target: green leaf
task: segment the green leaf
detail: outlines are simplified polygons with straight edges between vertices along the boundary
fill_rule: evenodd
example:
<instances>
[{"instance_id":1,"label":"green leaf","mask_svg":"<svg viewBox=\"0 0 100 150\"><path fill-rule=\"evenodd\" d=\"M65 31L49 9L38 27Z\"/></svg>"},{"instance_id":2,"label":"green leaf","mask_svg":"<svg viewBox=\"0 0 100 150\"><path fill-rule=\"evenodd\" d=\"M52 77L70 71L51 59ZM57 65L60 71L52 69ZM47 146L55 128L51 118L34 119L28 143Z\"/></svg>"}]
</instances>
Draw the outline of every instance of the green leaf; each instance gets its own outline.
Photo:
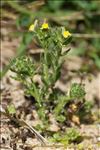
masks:
<instances>
[{"instance_id":1,"label":"green leaf","mask_svg":"<svg viewBox=\"0 0 100 150\"><path fill-rule=\"evenodd\" d=\"M63 113L64 107L70 100L70 98L66 96L61 96L59 97L58 98L58 103L55 108L54 111L54 112L57 117L59 113L60 115L62 111Z\"/></svg>"},{"instance_id":2,"label":"green leaf","mask_svg":"<svg viewBox=\"0 0 100 150\"><path fill-rule=\"evenodd\" d=\"M54 11L59 9L64 2L64 0L56 0L54 1L48 0L48 5L50 9Z\"/></svg>"},{"instance_id":3,"label":"green leaf","mask_svg":"<svg viewBox=\"0 0 100 150\"><path fill-rule=\"evenodd\" d=\"M84 107L86 112L90 112L93 106L93 102L91 101L87 101L84 103Z\"/></svg>"},{"instance_id":4,"label":"green leaf","mask_svg":"<svg viewBox=\"0 0 100 150\"><path fill-rule=\"evenodd\" d=\"M16 57L12 59L9 63L4 69L4 70L0 72L0 79L2 79L2 78L7 72L11 67L13 64L15 60L15 59L23 55L24 54L25 54L26 49L29 44L32 40L33 36L31 33L25 33L22 38L22 42L20 44L19 48L16 50L18 51L16 56L14 56Z\"/></svg>"},{"instance_id":5,"label":"green leaf","mask_svg":"<svg viewBox=\"0 0 100 150\"><path fill-rule=\"evenodd\" d=\"M30 15L21 14L16 21L17 28L18 27L25 27L29 26L31 18L30 19Z\"/></svg>"},{"instance_id":6,"label":"green leaf","mask_svg":"<svg viewBox=\"0 0 100 150\"><path fill-rule=\"evenodd\" d=\"M73 83L71 86L70 93L70 97L73 98L78 98L76 99L80 98L78 99L83 98L84 98L85 94L85 91L83 86L77 83Z\"/></svg>"},{"instance_id":7,"label":"green leaf","mask_svg":"<svg viewBox=\"0 0 100 150\"><path fill-rule=\"evenodd\" d=\"M64 122L66 119L67 118L63 115L60 115L56 117L56 120L60 122Z\"/></svg>"},{"instance_id":8,"label":"green leaf","mask_svg":"<svg viewBox=\"0 0 100 150\"><path fill-rule=\"evenodd\" d=\"M15 106L12 104L11 104L7 106L7 110L9 114L15 114L16 112Z\"/></svg>"},{"instance_id":9,"label":"green leaf","mask_svg":"<svg viewBox=\"0 0 100 150\"><path fill-rule=\"evenodd\" d=\"M14 60L12 67L11 65L11 70L16 73L22 77L32 76L33 75L35 71L34 70L34 66L31 59L28 57L22 56Z\"/></svg>"},{"instance_id":10,"label":"green leaf","mask_svg":"<svg viewBox=\"0 0 100 150\"><path fill-rule=\"evenodd\" d=\"M64 42L63 43L64 45L68 45L72 40L72 36L69 36L69 37L65 39L64 37Z\"/></svg>"},{"instance_id":11,"label":"green leaf","mask_svg":"<svg viewBox=\"0 0 100 150\"><path fill-rule=\"evenodd\" d=\"M78 132L75 128L71 128L67 131L66 136L69 142L76 142L74 141L78 142L82 140L82 137L80 133L79 134L79 130Z\"/></svg>"}]
</instances>

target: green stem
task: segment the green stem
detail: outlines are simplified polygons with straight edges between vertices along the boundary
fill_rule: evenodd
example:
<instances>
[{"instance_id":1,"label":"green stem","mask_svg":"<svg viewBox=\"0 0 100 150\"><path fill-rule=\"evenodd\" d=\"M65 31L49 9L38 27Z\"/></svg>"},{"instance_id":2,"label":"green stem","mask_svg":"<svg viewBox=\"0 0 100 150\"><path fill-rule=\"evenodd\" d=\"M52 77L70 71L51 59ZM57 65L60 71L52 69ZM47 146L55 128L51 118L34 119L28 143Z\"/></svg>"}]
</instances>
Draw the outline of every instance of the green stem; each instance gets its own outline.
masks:
<instances>
[{"instance_id":1,"label":"green stem","mask_svg":"<svg viewBox=\"0 0 100 150\"><path fill-rule=\"evenodd\" d=\"M71 97L63 96L65 97L62 97L60 98L58 103L54 110L54 113L57 115L59 115L64 108L64 107L71 99Z\"/></svg>"},{"instance_id":2,"label":"green stem","mask_svg":"<svg viewBox=\"0 0 100 150\"><path fill-rule=\"evenodd\" d=\"M35 96L37 103L38 101L39 107L41 107L40 95L38 89L37 89L35 84L32 78L31 79L32 85L34 89Z\"/></svg>"}]
</instances>

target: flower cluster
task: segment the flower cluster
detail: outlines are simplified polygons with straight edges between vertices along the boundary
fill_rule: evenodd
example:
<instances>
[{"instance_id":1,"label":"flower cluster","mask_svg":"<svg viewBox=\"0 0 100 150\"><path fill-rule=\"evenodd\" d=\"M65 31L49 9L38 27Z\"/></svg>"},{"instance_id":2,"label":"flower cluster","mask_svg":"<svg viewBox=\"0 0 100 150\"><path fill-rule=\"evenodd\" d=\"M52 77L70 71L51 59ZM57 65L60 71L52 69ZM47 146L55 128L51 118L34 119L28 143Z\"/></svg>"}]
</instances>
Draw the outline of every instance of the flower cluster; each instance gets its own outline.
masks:
<instances>
[{"instance_id":1,"label":"flower cluster","mask_svg":"<svg viewBox=\"0 0 100 150\"><path fill-rule=\"evenodd\" d=\"M65 30L63 31L62 32L62 36L65 38L67 38L71 36L71 33L69 31ZM49 24L45 22L41 25L41 29L40 27L41 30L46 30L50 29ZM29 28L29 31L33 32L35 29L36 23L32 24L31 24Z\"/></svg>"}]
</instances>

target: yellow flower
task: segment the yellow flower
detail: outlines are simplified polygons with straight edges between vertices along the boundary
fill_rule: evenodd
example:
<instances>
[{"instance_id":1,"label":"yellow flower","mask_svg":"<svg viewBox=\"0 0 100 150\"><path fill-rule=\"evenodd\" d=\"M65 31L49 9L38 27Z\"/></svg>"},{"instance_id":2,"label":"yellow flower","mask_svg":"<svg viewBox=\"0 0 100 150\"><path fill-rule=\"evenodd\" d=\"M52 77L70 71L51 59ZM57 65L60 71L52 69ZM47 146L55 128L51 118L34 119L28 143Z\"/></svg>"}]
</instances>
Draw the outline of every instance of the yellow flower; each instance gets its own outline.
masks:
<instances>
[{"instance_id":1,"label":"yellow flower","mask_svg":"<svg viewBox=\"0 0 100 150\"><path fill-rule=\"evenodd\" d=\"M49 27L48 23L43 23L41 29L49 29Z\"/></svg>"},{"instance_id":2,"label":"yellow flower","mask_svg":"<svg viewBox=\"0 0 100 150\"><path fill-rule=\"evenodd\" d=\"M29 31L34 31L37 25L38 21L39 20L35 20L33 25L32 23L29 28Z\"/></svg>"},{"instance_id":3,"label":"yellow flower","mask_svg":"<svg viewBox=\"0 0 100 150\"><path fill-rule=\"evenodd\" d=\"M29 31L34 31L35 25L33 23L31 26L30 24Z\"/></svg>"},{"instance_id":4,"label":"yellow flower","mask_svg":"<svg viewBox=\"0 0 100 150\"><path fill-rule=\"evenodd\" d=\"M71 36L71 33L69 31L63 31L63 33L62 33L64 38L68 38L66 37Z\"/></svg>"}]
</instances>

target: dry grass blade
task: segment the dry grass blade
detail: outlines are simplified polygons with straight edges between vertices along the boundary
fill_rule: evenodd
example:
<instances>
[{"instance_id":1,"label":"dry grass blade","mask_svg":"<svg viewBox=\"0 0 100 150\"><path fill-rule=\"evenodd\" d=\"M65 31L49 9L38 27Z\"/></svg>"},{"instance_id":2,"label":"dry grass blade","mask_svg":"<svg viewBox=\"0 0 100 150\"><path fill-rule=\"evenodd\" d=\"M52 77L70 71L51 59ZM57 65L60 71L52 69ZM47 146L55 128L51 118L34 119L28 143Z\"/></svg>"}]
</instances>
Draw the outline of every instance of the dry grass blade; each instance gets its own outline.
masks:
<instances>
[{"instance_id":1,"label":"dry grass blade","mask_svg":"<svg viewBox=\"0 0 100 150\"><path fill-rule=\"evenodd\" d=\"M76 38L100 38L100 34L82 34L76 33L72 35Z\"/></svg>"},{"instance_id":2,"label":"dry grass blade","mask_svg":"<svg viewBox=\"0 0 100 150\"><path fill-rule=\"evenodd\" d=\"M47 145L48 143L46 139L38 132L31 126L26 122L23 120L21 120L22 123L27 126L30 131L35 134L36 138L40 141L42 145Z\"/></svg>"},{"instance_id":3,"label":"dry grass blade","mask_svg":"<svg viewBox=\"0 0 100 150\"><path fill-rule=\"evenodd\" d=\"M38 141L39 140L40 141L42 146L46 146L48 143L48 141L38 132L31 126L25 121L21 119L19 119L16 117L14 117L7 113L7 111L3 109L1 105L0 106L0 113L8 117L8 118L21 126L25 126L34 134Z\"/></svg>"},{"instance_id":4,"label":"dry grass blade","mask_svg":"<svg viewBox=\"0 0 100 150\"><path fill-rule=\"evenodd\" d=\"M44 0L41 0L37 1L31 2L25 5L26 7L33 10L38 8L39 7L40 7L45 4L45 1Z\"/></svg>"}]
</instances>

